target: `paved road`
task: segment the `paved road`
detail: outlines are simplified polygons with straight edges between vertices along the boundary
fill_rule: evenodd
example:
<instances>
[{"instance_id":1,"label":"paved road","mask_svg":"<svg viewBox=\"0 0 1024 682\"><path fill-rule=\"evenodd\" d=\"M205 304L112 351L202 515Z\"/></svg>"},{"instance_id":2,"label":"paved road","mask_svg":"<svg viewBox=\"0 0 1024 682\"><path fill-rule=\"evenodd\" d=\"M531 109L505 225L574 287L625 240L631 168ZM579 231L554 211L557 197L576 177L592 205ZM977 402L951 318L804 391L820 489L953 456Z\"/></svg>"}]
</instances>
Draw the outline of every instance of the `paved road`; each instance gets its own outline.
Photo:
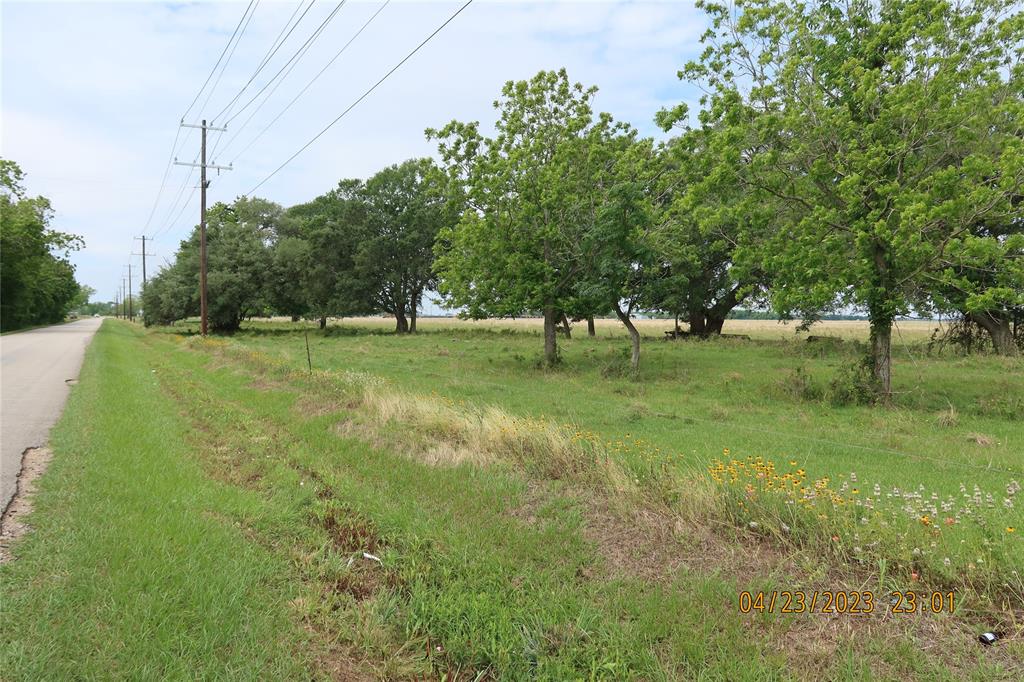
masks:
<instances>
[{"instance_id":1,"label":"paved road","mask_svg":"<svg viewBox=\"0 0 1024 682\"><path fill-rule=\"evenodd\" d=\"M50 429L59 417L69 391L66 380L77 378L86 348L103 320L88 318L71 323L0 336L0 510L5 509L16 490L16 480L21 467L21 456L25 449L46 443Z\"/></svg>"}]
</instances>

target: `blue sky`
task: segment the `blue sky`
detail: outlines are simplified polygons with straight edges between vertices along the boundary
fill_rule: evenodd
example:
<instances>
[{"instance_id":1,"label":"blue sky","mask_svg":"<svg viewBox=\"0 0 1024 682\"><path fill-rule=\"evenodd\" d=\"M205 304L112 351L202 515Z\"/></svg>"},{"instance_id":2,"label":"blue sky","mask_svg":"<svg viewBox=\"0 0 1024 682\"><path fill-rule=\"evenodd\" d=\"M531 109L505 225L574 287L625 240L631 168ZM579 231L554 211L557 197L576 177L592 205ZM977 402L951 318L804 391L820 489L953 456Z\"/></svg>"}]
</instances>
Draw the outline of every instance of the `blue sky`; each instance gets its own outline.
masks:
<instances>
[{"instance_id":1,"label":"blue sky","mask_svg":"<svg viewBox=\"0 0 1024 682\"><path fill-rule=\"evenodd\" d=\"M83 235L88 248L74 255L79 281L98 289L98 299L111 299L130 259L138 271L138 234L156 235L150 272L170 257L198 219L198 193L186 204L196 180L185 168L173 166L154 210L179 120L212 69L248 2L151 3L23 2L5 0L0 7L2 27L2 98L0 102L0 155L18 162L26 173L29 192L50 197L55 209L54 228ZM689 2L489 2L477 0L422 50L310 148L256 192L286 206L313 198L347 177L367 177L386 165L435 152L422 131L453 119L482 121L486 130L494 117L491 105L506 80L528 78L541 69L567 68L571 79L601 88L595 106L635 125L644 135L660 135L652 121L655 110L684 101L694 106L700 92L677 79L677 70L700 52L699 38L705 27L704 15ZM324 74L254 145L244 148L383 3L348 0L247 125L242 126L255 106L233 120L222 140L211 132L212 161L234 164L234 171L212 176L210 202L232 199L253 187L317 133L458 8L461 3L392 1ZM213 117L240 91L299 4L261 0L217 87L205 90L188 118ZM246 102L295 52L338 3L318 0L239 101ZM190 162L198 151L198 133L182 130L175 155Z\"/></svg>"}]
</instances>

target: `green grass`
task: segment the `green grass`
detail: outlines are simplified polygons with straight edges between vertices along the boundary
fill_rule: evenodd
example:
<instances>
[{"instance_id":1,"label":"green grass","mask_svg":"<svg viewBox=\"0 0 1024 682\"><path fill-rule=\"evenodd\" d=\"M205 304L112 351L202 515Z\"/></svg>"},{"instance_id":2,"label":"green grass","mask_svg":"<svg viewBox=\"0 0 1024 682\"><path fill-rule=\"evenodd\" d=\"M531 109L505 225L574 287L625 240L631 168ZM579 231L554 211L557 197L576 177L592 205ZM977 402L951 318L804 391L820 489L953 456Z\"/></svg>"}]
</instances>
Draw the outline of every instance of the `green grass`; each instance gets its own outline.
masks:
<instances>
[{"instance_id":1,"label":"green grass","mask_svg":"<svg viewBox=\"0 0 1024 682\"><path fill-rule=\"evenodd\" d=\"M406 337L375 333L309 333L314 368L361 370L387 379L397 388L424 394L437 393L457 402L500 405L511 412L579 425L612 440L641 438L666 451L681 453L693 467L704 467L727 447L738 456L759 455L780 461L795 458L815 475L842 476L855 471L862 481L907 487L921 484L944 493L956 493L961 482L1001 492L1013 477L1024 478L1024 368L1021 361L991 357L927 358L922 347L894 348L894 408L840 407L802 398L794 374L799 367L816 387L823 389L839 367L857 360L855 349L819 350L802 343L730 340L668 343L650 338L644 346L639 380L622 375L626 342L620 338L578 338L561 342L565 368L550 373L537 368L541 344L537 334L441 329ZM235 343L284 359L291 367L305 368L306 356L303 334L280 324L271 329L257 328L234 336ZM948 426L941 416L953 405L957 423ZM979 445L973 435L984 435L991 443Z\"/></svg>"},{"instance_id":2,"label":"green grass","mask_svg":"<svg viewBox=\"0 0 1024 682\"><path fill-rule=\"evenodd\" d=\"M199 469L184 443L188 430L136 348L138 342L126 328L107 322L89 350L79 381L50 440L56 455L36 497L31 532L16 548L16 560L1 568L3 625L1 669L5 679L156 678L291 676L302 667L293 654L300 630L290 623L281 603L289 594L287 565L218 520L216 515L260 508L258 497L210 481Z\"/></svg>"},{"instance_id":3,"label":"green grass","mask_svg":"<svg viewBox=\"0 0 1024 682\"><path fill-rule=\"evenodd\" d=\"M333 373L305 376L243 352L253 348L302 370L306 353L302 334L239 334L232 342L186 343L178 334L150 333L108 320L98 334L53 440L55 455L30 520L35 530L15 547L16 561L0 568L3 627L0 667L5 679L105 677L473 679L477 672L501 679L1016 679L1024 656L1018 641L987 651L972 642L974 629L988 625L969 616L865 619L739 614L736 597L742 589L835 589L840 584L808 554L778 552L753 536L726 527L708 533L656 528L598 488L568 478L543 477L508 463L433 466L414 452L435 436L409 433L399 422L344 436L337 425L367 420L357 395ZM728 447L766 454L765 443L735 426L761 424L804 412L827 440L842 440L849 421L895 420L899 414L854 408L833 411L792 398L769 398L778 372L802 361L816 368L836 359L812 360L775 345L650 344L642 383L603 375L618 363L620 340L566 343L567 369L549 374L533 369L536 336L468 333L447 331L415 337L310 335L317 368L356 369L387 377L389 384L428 397L436 390L452 410L492 403L515 413L575 423L612 439L631 433L688 453L695 468ZM963 408L958 429L1003 429L995 454L1019 437L1019 427L1004 417ZM831 445L800 458L869 470L873 454ZM898 476L942 476L912 460L901 460ZM972 371L994 380L1007 374L981 360ZM936 454L958 439L940 434L929 441ZM789 453L807 441L792 439L775 443ZM382 564L359 558L364 550L380 556ZM913 434L928 430L903 416ZM743 375L723 382L718 370Z\"/></svg>"}]
</instances>

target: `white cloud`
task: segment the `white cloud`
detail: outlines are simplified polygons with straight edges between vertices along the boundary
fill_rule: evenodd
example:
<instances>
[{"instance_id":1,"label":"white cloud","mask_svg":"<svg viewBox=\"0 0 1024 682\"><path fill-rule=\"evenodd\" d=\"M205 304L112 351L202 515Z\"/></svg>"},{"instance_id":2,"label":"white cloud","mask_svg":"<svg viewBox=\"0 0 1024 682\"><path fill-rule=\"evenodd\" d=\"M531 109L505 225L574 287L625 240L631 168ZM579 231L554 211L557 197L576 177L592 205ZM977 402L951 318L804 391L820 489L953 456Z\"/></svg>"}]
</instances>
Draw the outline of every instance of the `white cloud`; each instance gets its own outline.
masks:
<instances>
[{"instance_id":1,"label":"white cloud","mask_svg":"<svg viewBox=\"0 0 1024 682\"><path fill-rule=\"evenodd\" d=\"M3 66L0 153L23 164L31 191L49 196L57 210L58 228L85 235L88 249L76 256L80 279L109 297L154 201L179 119L212 67L245 8L245 2L152 3L35 3L3 2ZM566 66L572 79L601 87L596 106L637 126L645 135L659 134L651 121L657 108L695 99L695 90L676 81L676 71L699 51L698 38L704 27L702 15L689 4L674 2L487 2L478 0L354 110L257 192L286 205L310 199L345 177L366 177L385 165L435 151L422 132L454 118L492 123L492 104L505 80L528 78L539 70ZM227 200L248 191L350 104L459 6L451 2L392 2L324 75L254 146L236 160L235 170L213 178L210 201ZM242 150L380 5L349 0L318 40L230 147L221 139L215 160L224 164ZM262 1L203 115L211 118L241 88L298 4ZM318 1L254 84L261 87L337 4ZM172 201L183 186L183 200L191 191L186 169L174 166L149 232L165 227L165 218L180 215ZM161 259L170 255L195 221L199 203L194 200L155 246ZM197 151L198 135L183 130L177 156L190 161ZM229 138L247 118L248 111L231 122Z\"/></svg>"}]
</instances>

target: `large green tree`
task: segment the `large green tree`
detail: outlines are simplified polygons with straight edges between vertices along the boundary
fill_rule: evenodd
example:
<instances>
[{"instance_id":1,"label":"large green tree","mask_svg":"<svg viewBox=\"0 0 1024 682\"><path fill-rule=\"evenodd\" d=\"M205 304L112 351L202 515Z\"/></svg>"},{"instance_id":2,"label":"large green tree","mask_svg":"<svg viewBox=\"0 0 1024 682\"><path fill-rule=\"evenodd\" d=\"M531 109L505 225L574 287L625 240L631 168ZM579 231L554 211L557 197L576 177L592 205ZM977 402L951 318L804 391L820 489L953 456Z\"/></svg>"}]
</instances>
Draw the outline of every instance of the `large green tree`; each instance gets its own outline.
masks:
<instances>
[{"instance_id":1,"label":"large green tree","mask_svg":"<svg viewBox=\"0 0 1024 682\"><path fill-rule=\"evenodd\" d=\"M866 309L870 317L873 373L884 396L890 393L891 327L895 318L908 312L922 289L924 274L935 267L955 240L969 234L973 225L1009 218L1024 177L1021 131L1023 19L1018 5L1008 0L853 0L845 3L822 0L796 4L774 0L747 0L734 4L702 2L713 24L704 37L705 53L680 74L706 87L702 123L722 130L714 161L731 167L750 194L781 207L777 233L762 251L773 280L771 299L780 313L854 305Z\"/></svg>"},{"instance_id":2,"label":"large green tree","mask_svg":"<svg viewBox=\"0 0 1024 682\"><path fill-rule=\"evenodd\" d=\"M267 222L254 216L264 216L270 202L255 203L253 199L241 199L233 204L216 203L207 213L207 266L208 312L211 329L217 332L234 332L245 318L265 312L270 307L266 294L273 261L268 242L270 236ZM143 291L143 306L146 324L167 323L199 313L199 227L181 244L174 263L151 279ZM261 207L259 212L249 212L257 204ZM280 216L280 208L271 208L273 213Z\"/></svg>"},{"instance_id":3,"label":"large green tree","mask_svg":"<svg viewBox=\"0 0 1024 682\"><path fill-rule=\"evenodd\" d=\"M412 159L379 171L361 187L360 197L365 206L365 220L358 232L354 275L369 308L376 312L384 312L396 317L396 333L415 332L417 314L424 292L435 284L433 246L445 216L446 208L443 177L430 159Z\"/></svg>"},{"instance_id":4,"label":"large green tree","mask_svg":"<svg viewBox=\"0 0 1024 682\"><path fill-rule=\"evenodd\" d=\"M737 177L733 164L716 163L717 148L724 143L713 127L697 127L664 144L658 157L661 165L652 199L657 215L653 238L663 264L662 273L649 284L655 308L687 321L691 335L704 336L721 334L725 320L733 309L752 298L762 297L770 281L760 262L763 247L778 216L776 209L759 197L753 201Z\"/></svg>"},{"instance_id":5,"label":"large green tree","mask_svg":"<svg viewBox=\"0 0 1024 682\"><path fill-rule=\"evenodd\" d=\"M571 83L564 70L541 72L528 81L507 82L494 106L498 112L495 137L482 136L478 123L452 122L440 130L428 130L428 136L439 139L439 151L451 183L464 188L465 210L457 224L441 231L438 238L436 267L439 277L439 291L472 318L500 317L542 312L544 320L544 358L549 367L558 361L556 326L580 304L578 279L587 264L580 247L597 214L600 177L606 170L603 145L596 142L612 136L615 125L607 115L595 116L591 104L597 89Z\"/></svg>"},{"instance_id":6,"label":"large green tree","mask_svg":"<svg viewBox=\"0 0 1024 682\"><path fill-rule=\"evenodd\" d=\"M328 317L366 313L371 312L366 303L362 287L355 274L355 257L359 239L367 220L367 208L361 196L363 185L361 180L341 180L334 189L306 203L290 207L286 213L286 225L292 238L301 240L305 247L294 245L287 268L297 273L305 314L318 319L322 328L326 327Z\"/></svg>"},{"instance_id":7,"label":"large green tree","mask_svg":"<svg viewBox=\"0 0 1024 682\"><path fill-rule=\"evenodd\" d=\"M0 328L5 331L31 325L56 323L62 321L81 292L74 276L74 267L68 260L70 253L85 246L81 237L50 229L53 213L49 200L42 196L28 197L24 187L24 173L14 161L0 159Z\"/></svg>"}]
</instances>

